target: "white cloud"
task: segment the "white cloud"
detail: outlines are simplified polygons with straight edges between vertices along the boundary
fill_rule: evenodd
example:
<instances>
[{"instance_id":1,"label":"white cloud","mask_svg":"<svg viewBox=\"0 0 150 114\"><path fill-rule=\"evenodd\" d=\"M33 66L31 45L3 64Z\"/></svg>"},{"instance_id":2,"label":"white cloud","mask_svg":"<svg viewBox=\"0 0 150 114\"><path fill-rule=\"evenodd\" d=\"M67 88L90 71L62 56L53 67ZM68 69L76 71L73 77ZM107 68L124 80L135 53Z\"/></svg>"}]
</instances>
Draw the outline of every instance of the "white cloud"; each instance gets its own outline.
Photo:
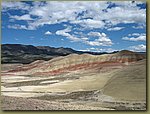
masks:
<instances>
[{"instance_id":1,"label":"white cloud","mask_svg":"<svg viewBox=\"0 0 150 114\"><path fill-rule=\"evenodd\" d=\"M110 48L97 48L91 47L93 48L89 48L82 50L78 50L80 51L84 51L97 52L106 52L110 53L115 51L119 51L118 50Z\"/></svg>"},{"instance_id":2,"label":"white cloud","mask_svg":"<svg viewBox=\"0 0 150 114\"><path fill-rule=\"evenodd\" d=\"M20 10L26 10L30 11L31 6L23 2L14 2L16 1L10 2L8 1L4 2L3 0L2 5L2 10L3 12L9 10L13 10L11 9L16 10L22 9Z\"/></svg>"},{"instance_id":3,"label":"white cloud","mask_svg":"<svg viewBox=\"0 0 150 114\"><path fill-rule=\"evenodd\" d=\"M141 33L132 33L134 34L130 34L126 37L121 38L124 40L135 41L146 41L146 34L144 33L139 34Z\"/></svg>"},{"instance_id":4,"label":"white cloud","mask_svg":"<svg viewBox=\"0 0 150 114\"><path fill-rule=\"evenodd\" d=\"M61 30L56 31L56 34L59 35L63 36L71 40L72 41L80 41L80 38L78 38L70 34L69 32L71 32L71 28L69 26L68 28Z\"/></svg>"},{"instance_id":5,"label":"white cloud","mask_svg":"<svg viewBox=\"0 0 150 114\"><path fill-rule=\"evenodd\" d=\"M15 24L13 25L8 25L7 27L11 29L18 29L31 30L35 30L35 28L30 26L26 27L28 26L24 25Z\"/></svg>"},{"instance_id":6,"label":"white cloud","mask_svg":"<svg viewBox=\"0 0 150 114\"><path fill-rule=\"evenodd\" d=\"M128 36L140 36L140 33L131 33L133 34L128 34ZM146 34L141 33L144 35Z\"/></svg>"},{"instance_id":7,"label":"white cloud","mask_svg":"<svg viewBox=\"0 0 150 114\"><path fill-rule=\"evenodd\" d=\"M103 17L104 18L108 20L112 25L115 25L121 23L146 23L146 9L140 9L139 6L138 8L136 4L131 1L127 1L119 2L118 1L114 2L114 3L119 6L115 7L113 7L107 10L107 13L104 14Z\"/></svg>"},{"instance_id":8,"label":"white cloud","mask_svg":"<svg viewBox=\"0 0 150 114\"><path fill-rule=\"evenodd\" d=\"M113 28L109 28L106 30L111 31L118 31L124 29L124 27L115 27Z\"/></svg>"},{"instance_id":9,"label":"white cloud","mask_svg":"<svg viewBox=\"0 0 150 114\"><path fill-rule=\"evenodd\" d=\"M90 38L83 37L80 39L84 40L88 40Z\"/></svg>"},{"instance_id":10,"label":"white cloud","mask_svg":"<svg viewBox=\"0 0 150 114\"><path fill-rule=\"evenodd\" d=\"M26 14L21 16L14 15L16 16L10 16L10 18L17 20L23 20L28 21L29 20L33 20L29 14Z\"/></svg>"},{"instance_id":11,"label":"white cloud","mask_svg":"<svg viewBox=\"0 0 150 114\"><path fill-rule=\"evenodd\" d=\"M106 34L105 33L93 32L89 32L88 35L91 36L95 36L102 37L106 37Z\"/></svg>"},{"instance_id":12,"label":"white cloud","mask_svg":"<svg viewBox=\"0 0 150 114\"><path fill-rule=\"evenodd\" d=\"M141 9L135 4L139 4L141 2L134 2L134 3L130 1L114 2L117 6L118 7L106 8L111 4L106 1L93 1L89 2L85 1L61 2L55 1L50 1L46 2L34 2L32 3L33 7L28 4L24 2L3 2L2 5L2 11L13 9L27 10L28 14L25 14L29 16L25 17L21 17L19 16L17 17L23 20L28 20L32 19L29 17L33 16L37 18L29 22L26 23L28 23L28 27L26 27L30 30L34 30L47 24L49 24L47 25L59 23L66 22L77 24L84 28L88 29L99 28L103 29L104 28L112 28L116 25L122 23L126 24L127 23L140 23L145 24L146 22L146 9ZM118 30L121 28L115 28L111 30ZM13 18L17 18L16 14ZM107 11L102 11L105 10Z\"/></svg>"},{"instance_id":13,"label":"white cloud","mask_svg":"<svg viewBox=\"0 0 150 114\"><path fill-rule=\"evenodd\" d=\"M131 46L129 48L130 50L138 52L145 52L146 50L146 45L142 44L139 44L141 45Z\"/></svg>"},{"instance_id":14,"label":"white cloud","mask_svg":"<svg viewBox=\"0 0 150 114\"><path fill-rule=\"evenodd\" d=\"M107 48L103 49L105 48L101 49L101 52L106 52L110 53L116 51L120 51L112 48Z\"/></svg>"},{"instance_id":15,"label":"white cloud","mask_svg":"<svg viewBox=\"0 0 150 114\"><path fill-rule=\"evenodd\" d=\"M70 23L76 24L80 24L79 25L85 28L91 29L96 28L104 28L105 23L103 21L90 19L86 19L82 20L75 20Z\"/></svg>"},{"instance_id":16,"label":"white cloud","mask_svg":"<svg viewBox=\"0 0 150 114\"><path fill-rule=\"evenodd\" d=\"M138 3L139 4L142 4L144 2L140 1L123 1L125 2L119 1L115 1L112 3L116 3L114 4L125 7L132 7L130 6L135 7L136 7Z\"/></svg>"},{"instance_id":17,"label":"white cloud","mask_svg":"<svg viewBox=\"0 0 150 114\"><path fill-rule=\"evenodd\" d=\"M71 28L68 27L68 28L61 30L56 31L56 34L59 35L63 36L69 39L74 42L80 42L93 46L111 46L113 44L111 40L109 39L105 33L93 32L89 32L87 35L87 37L77 37L76 35L72 35L68 32L71 32ZM89 37L94 37L92 36L96 37L92 42Z\"/></svg>"},{"instance_id":18,"label":"white cloud","mask_svg":"<svg viewBox=\"0 0 150 114\"><path fill-rule=\"evenodd\" d=\"M49 31L45 32L45 35L49 35L53 34Z\"/></svg>"},{"instance_id":19,"label":"white cloud","mask_svg":"<svg viewBox=\"0 0 150 114\"><path fill-rule=\"evenodd\" d=\"M140 29L147 28L145 26L141 25L137 26L133 26L132 28L136 29Z\"/></svg>"},{"instance_id":20,"label":"white cloud","mask_svg":"<svg viewBox=\"0 0 150 114\"><path fill-rule=\"evenodd\" d=\"M83 50L78 50L80 51L87 52L91 50L88 49L81 49Z\"/></svg>"},{"instance_id":21,"label":"white cloud","mask_svg":"<svg viewBox=\"0 0 150 114\"><path fill-rule=\"evenodd\" d=\"M92 36L97 37L94 41L85 41L86 43L92 46L111 46L113 44L111 40L112 39L109 39L105 33L94 32L90 32L89 34L88 32L88 35L94 37Z\"/></svg>"},{"instance_id":22,"label":"white cloud","mask_svg":"<svg viewBox=\"0 0 150 114\"><path fill-rule=\"evenodd\" d=\"M8 28L15 29L29 29L24 25L20 25L16 24L14 25L8 25Z\"/></svg>"}]
</instances>

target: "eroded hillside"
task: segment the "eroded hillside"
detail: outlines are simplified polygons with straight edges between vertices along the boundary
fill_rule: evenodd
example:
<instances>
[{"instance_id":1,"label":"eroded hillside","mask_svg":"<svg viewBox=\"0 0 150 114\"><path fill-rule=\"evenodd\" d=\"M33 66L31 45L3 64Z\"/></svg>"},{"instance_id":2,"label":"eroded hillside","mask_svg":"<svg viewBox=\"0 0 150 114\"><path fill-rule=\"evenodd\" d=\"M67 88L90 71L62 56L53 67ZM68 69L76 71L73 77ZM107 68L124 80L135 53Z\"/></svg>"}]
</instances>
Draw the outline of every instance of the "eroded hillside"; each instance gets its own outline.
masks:
<instances>
[{"instance_id":1,"label":"eroded hillside","mask_svg":"<svg viewBox=\"0 0 150 114\"><path fill-rule=\"evenodd\" d=\"M52 59L48 61L40 60L24 65L17 65L16 68L11 67L8 69L2 72L2 96L19 97L26 97L30 99L36 99L45 101L52 101L71 104L72 105L81 105L95 107L103 108L107 110L113 109L120 110L128 109L129 110L146 110L146 62L145 55L136 53L129 51L125 50L120 52L112 54L97 55L85 54L77 55L79 54L73 54L66 56L62 56Z\"/></svg>"}]
</instances>

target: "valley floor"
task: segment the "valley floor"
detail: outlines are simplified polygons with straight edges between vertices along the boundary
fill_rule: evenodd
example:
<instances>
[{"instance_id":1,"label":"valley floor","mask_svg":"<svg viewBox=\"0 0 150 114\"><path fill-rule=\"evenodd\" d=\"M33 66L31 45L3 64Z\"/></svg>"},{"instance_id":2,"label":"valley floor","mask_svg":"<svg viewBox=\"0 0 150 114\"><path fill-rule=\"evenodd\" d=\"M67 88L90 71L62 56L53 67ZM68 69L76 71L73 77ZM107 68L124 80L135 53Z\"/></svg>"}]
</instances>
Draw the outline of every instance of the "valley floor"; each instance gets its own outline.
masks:
<instances>
[{"instance_id":1,"label":"valley floor","mask_svg":"<svg viewBox=\"0 0 150 114\"><path fill-rule=\"evenodd\" d=\"M44 76L22 75L18 75L14 73L4 73L6 70L11 69L19 65L12 66L14 65L2 65L3 72L2 71L1 82L2 106L2 110L146 110L146 83L145 78L146 80L146 75L144 70L145 66L145 61L140 61L135 67L135 64L128 67L117 68L109 69L105 69L105 73L96 69L91 71L78 71L60 75L54 76ZM142 70L142 74L137 74L140 68ZM132 73L132 78L129 74L133 71ZM120 89L117 88L118 86L122 88ZM120 78L121 74L124 76ZM117 90L113 89L114 86ZM119 85L116 87L116 83ZM139 90L136 90L138 86ZM122 90L124 90L123 94ZM123 97L124 92L125 94ZM118 92L118 94L115 93ZM111 87L112 84L112 89Z\"/></svg>"}]
</instances>

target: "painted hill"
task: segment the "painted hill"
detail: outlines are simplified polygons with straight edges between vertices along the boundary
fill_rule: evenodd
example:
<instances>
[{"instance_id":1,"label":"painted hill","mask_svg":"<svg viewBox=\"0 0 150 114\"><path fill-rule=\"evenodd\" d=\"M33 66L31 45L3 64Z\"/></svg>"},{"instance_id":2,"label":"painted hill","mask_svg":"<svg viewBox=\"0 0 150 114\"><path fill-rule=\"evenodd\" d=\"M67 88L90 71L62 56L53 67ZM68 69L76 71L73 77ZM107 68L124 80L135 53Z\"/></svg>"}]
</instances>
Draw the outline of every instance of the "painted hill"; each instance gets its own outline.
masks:
<instances>
[{"instance_id":1,"label":"painted hill","mask_svg":"<svg viewBox=\"0 0 150 114\"><path fill-rule=\"evenodd\" d=\"M109 69L117 67L121 67L140 60L144 59L145 57L144 55L129 51L120 51L120 52L112 54L95 55L87 54L72 54L65 56L60 56L52 59L48 61L40 60L33 62L30 64L25 65L17 68L17 69L11 70L8 72L18 72L22 74L43 75L55 75L60 74L77 71L79 70L102 69Z\"/></svg>"},{"instance_id":2,"label":"painted hill","mask_svg":"<svg viewBox=\"0 0 150 114\"><path fill-rule=\"evenodd\" d=\"M70 54L66 56L62 56L56 57L48 61L40 60L35 61L29 64L21 65L16 66L16 68L6 70L1 72L2 82L2 96L12 96L7 99L6 97L2 100L6 100L9 102L13 102L14 97L26 97L29 99L32 106L35 106L34 98L41 101L50 100L48 101L70 102L68 103L86 104L89 106L101 106L105 108L115 109L120 110L146 110L146 62L145 55L125 50L116 53L110 54L97 55L85 54ZM10 106L6 104L4 107L11 107L14 109L15 106L12 103ZM17 106L23 106L18 100L17 102ZM20 109L24 109L23 107ZM24 98L20 99L23 100Z\"/></svg>"}]
</instances>

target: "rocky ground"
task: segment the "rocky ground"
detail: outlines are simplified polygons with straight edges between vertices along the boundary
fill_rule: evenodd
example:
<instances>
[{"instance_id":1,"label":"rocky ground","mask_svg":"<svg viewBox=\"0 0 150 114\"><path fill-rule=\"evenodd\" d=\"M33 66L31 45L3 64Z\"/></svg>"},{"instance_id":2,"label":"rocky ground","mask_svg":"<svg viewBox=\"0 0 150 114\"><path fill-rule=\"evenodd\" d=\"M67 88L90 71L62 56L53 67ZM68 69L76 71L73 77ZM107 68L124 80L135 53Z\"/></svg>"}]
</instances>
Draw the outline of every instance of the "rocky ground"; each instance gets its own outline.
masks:
<instances>
[{"instance_id":1,"label":"rocky ground","mask_svg":"<svg viewBox=\"0 0 150 114\"><path fill-rule=\"evenodd\" d=\"M2 110L113 110L108 108L95 107L93 106L94 107L83 105L75 105L67 103L58 102L50 101L43 100L31 99L18 97L14 97L2 96Z\"/></svg>"}]
</instances>

